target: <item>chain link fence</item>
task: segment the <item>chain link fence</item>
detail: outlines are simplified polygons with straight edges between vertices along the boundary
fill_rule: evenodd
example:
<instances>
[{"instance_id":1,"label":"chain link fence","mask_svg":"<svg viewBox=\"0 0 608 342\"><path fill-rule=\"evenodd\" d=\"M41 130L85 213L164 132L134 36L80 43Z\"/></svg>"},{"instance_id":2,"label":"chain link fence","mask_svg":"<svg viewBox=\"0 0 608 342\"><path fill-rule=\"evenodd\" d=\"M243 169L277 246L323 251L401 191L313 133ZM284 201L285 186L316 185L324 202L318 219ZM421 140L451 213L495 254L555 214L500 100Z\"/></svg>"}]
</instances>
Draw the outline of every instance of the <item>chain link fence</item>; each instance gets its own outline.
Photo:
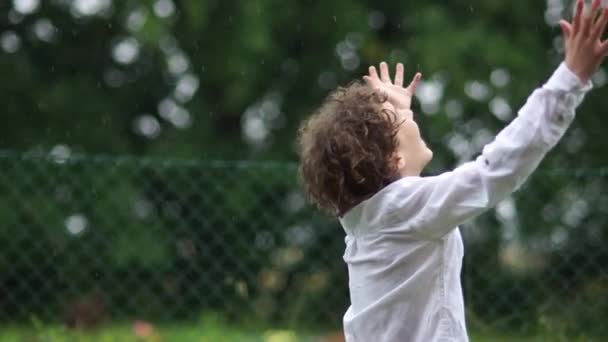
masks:
<instances>
[{"instance_id":1,"label":"chain link fence","mask_svg":"<svg viewBox=\"0 0 608 342\"><path fill-rule=\"evenodd\" d=\"M286 163L217 162L71 155L57 151L51 154L0 152L0 325L31 324L32 320L81 329L93 328L108 323L143 319L158 323L195 321L202 313L214 313L235 324L329 331L341 329L341 318L348 305L347 274L342 258L344 234L337 222L324 218L307 205L296 181L296 164ZM608 255L606 218L608 214L607 170L538 172L524 189L491 211L462 227L466 248L463 277L469 328L479 332L503 331L515 334L549 333L553 336L608 336L605 320L608 316Z\"/></svg>"}]
</instances>

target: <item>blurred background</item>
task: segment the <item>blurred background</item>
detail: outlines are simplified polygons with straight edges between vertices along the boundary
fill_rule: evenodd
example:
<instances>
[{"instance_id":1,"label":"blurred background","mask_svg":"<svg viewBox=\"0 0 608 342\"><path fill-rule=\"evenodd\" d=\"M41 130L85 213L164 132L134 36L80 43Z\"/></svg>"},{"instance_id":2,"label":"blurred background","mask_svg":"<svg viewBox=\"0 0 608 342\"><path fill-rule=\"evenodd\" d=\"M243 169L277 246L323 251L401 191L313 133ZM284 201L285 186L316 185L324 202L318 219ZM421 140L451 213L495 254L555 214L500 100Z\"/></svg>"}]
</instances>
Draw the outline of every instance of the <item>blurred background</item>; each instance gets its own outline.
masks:
<instances>
[{"instance_id":1,"label":"blurred background","mask_svg":"<svg viewBox=\"0 0 608 342\"><path fill-rule=\"evenodd\" d=\"M0 337L0 341L341 341L341 318L349 304L346 268L342 260L344 233L338 224L307 205L298 185L294 138L299 122L314 111L331 89L361 77L369 64L405 62L408 77L421 70L425 77L418 90L415 111L424 136L436 155L427 173L438 174L474 157L515 114L532 90L544 82L563 58L558 19L571 14L571 1L435 0L420 1L310 0L0 0ZM462 278L472 341L605 341L608 335L608 220L608 146L605 142L607 97L604 93L608 75L602 67L594 77L596 90L587 97L572 128L523 189L478 219L463 226L466 251Z\"/></svg>"}]
</instances>

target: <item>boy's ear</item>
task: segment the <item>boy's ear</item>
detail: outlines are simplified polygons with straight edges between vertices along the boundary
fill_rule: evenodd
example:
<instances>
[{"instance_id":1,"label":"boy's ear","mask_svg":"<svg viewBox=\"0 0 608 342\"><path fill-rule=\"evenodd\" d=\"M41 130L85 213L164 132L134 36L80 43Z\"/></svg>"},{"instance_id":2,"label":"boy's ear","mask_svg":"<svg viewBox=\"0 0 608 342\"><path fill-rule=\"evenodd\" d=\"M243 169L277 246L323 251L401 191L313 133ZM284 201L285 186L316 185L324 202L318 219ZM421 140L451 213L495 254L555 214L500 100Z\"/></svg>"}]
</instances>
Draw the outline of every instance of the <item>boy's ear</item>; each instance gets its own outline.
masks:
<instances>
[{"instance_id":1,"label":"boy's ear","mask_svg":"<svg viewBox=\"0 0 608 342\"><path fill-rule=\"evenodd\" d=\"M401 156L397 155L396 158L397 165L397 169L400 170L404 168L406 164L405 158Z\"/></svg>"}]
</instances>

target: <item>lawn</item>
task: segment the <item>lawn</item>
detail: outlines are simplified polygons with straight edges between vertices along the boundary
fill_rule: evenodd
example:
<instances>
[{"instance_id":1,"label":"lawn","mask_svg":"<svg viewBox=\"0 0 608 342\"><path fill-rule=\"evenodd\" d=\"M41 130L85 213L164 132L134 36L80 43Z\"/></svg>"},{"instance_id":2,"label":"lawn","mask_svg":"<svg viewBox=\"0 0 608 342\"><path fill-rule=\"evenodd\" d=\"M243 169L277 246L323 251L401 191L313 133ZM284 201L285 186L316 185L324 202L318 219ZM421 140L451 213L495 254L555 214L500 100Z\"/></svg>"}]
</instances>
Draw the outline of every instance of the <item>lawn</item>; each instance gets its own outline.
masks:
<instances>
[{"instance_id":1,"label":"lawn","mask_svg":"<svg viewBox=\"0 0 608 342\"><path fill-rule=\"evenodd\" d=\"M297 333L289 330L239 329L220 322L206 323L202 325L183 325L155 326L143 321L137 321L129 324L117 324L86 332L69 330L61 326L29 327L5 326L0 328L0 342L132 342L171 342L176 341L219 342L341 342L340 338L336 338L336 334L323 334ZM471 334L471 342L532 342L561 341L558 339L538 336L534 337L495 335L491 334ZM587 338L573 341L595 341Z\"/></svg>"}]
</instances>

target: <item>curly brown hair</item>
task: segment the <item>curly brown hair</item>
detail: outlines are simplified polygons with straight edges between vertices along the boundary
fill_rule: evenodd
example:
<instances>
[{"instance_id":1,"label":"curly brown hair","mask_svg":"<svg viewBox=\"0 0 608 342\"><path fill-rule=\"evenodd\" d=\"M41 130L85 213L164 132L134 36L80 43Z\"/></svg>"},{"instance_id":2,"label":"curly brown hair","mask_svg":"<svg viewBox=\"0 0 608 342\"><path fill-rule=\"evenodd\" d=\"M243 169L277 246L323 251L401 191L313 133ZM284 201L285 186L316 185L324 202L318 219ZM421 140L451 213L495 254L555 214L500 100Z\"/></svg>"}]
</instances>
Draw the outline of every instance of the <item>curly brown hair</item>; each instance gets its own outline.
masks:
<instances>
[{"instance_id":1,"label":"curly brown hair","mask_svg":"<svg viewBox=\"0 0 608 342\"><path fill-rule=\"evenodd\" d=\"M330 94L320 108L310 117L301 124L298 134L298 150L300 158L300 178L308 199L323 211L331 215L342 216L353 207L367 199L392 182L397 179L397 166L395 153L398 146L397 134L399 127L398 116L393 112L383 108L382 104L387 100L386 96L375 91L367 85L360 82L354 82L347 86L338 88Z\"/></svg>"}]
</instances>

